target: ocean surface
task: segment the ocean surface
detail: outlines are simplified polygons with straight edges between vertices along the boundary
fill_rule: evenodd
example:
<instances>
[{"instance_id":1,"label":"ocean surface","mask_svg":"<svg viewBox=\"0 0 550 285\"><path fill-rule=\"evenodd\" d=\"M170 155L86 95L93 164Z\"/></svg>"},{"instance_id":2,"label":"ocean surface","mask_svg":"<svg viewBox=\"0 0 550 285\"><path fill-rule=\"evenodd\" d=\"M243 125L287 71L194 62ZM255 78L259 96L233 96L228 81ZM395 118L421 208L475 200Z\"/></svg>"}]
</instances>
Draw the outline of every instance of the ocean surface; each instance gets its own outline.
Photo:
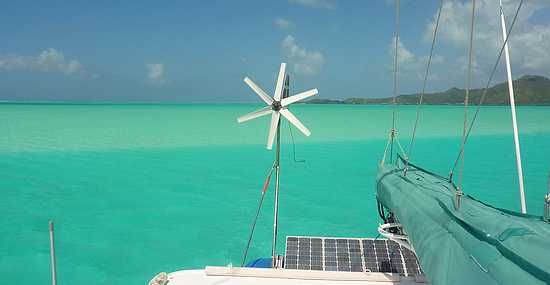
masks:
<instances>
[{"instance_id":1,"label":"ocean surface","mask_svg":"<svg viewBox=\"0 0 550 285\"><path fill-rule=\"evenodd\" d=\"M275 153L265 149L269 117L237 125L236 117L263 106L251 104L220 105L210 104L178 105L86 105L0 104L0 277L3 284L50 284L48 220L55 220L59 284L146 284L156 273L216 265L239 264L265 177L272 164ZM293 128L294 145L287 121L283 121L282 134L279 252L283 252L285 235L309 235L363 237L375 236L379 221L374 192L377 163L382 157L391 123L391 106L329 105L297 105L291 109L313 133L306 138ZM464 192L495 206L519 210L519 200L510 112L508 107L483 107L465 152ZM518 118L523 156L528 212L541 215L550 165L550 107L518 107ZM463 109L457 106L425 106L422 110L416 143L412 155L413 162L443 175L448 174L460 144ZM273 188L269 188L249 257L265 257L270 255L273 217ZM408 148L416 107L402 105L397 111L398 136L404 147Z\"/></svg>"}]
</instances>

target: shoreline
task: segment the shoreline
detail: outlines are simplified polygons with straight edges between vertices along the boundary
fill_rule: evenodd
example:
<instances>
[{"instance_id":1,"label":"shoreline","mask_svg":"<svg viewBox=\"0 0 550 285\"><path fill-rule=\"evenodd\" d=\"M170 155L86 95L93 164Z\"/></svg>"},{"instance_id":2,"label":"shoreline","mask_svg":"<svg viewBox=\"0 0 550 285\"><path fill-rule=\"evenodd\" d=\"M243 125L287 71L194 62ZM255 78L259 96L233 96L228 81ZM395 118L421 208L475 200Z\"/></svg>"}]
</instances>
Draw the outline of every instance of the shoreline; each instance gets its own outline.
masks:
<instances>
[{"instance_id":1,"label":"shoreline","mask_svg":"<svg viewBox=\"0 0 550 285\"><path fill-rule=\"evenodd\" d=\"M0 101L0 105L76 105L132 105L141 106L152 105L165 105L169 106L186 105L262 105L254 102L68 102L46 101L31 101L27 102L21 101ZM357 103L335 102L306 102L299 105L329 105L362 106L392 106L392 103ZM463 104L449 103L443 104L423 103L422 106L463 106ZM517 107L529 107L533 106L544 107L550 107L550 104L516 104ZM508 104L484 104L481 106L511 106ZM417 104L407 103L397 103L398 106L417 106ZM478 105L472 102L469 107L475 107Z\"/></svg>"}]
</instances>

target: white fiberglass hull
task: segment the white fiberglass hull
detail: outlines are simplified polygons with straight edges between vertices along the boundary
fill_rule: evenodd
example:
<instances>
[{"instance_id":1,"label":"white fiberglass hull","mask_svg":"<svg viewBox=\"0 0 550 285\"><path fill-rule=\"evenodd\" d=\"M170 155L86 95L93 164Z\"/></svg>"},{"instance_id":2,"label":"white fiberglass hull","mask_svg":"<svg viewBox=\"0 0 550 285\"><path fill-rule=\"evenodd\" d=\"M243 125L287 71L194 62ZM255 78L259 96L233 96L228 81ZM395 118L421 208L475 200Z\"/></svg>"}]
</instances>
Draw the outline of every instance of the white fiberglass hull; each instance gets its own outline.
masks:
<instances>
[{"instance_id":1,"label":"white fiberglass hull","mask_svg":"<svg viewBox=\"0 0 550 285\"><path fill-rule=\"evenodd\" d=\"M220 267L208 267L203 270L183 270L167 274L167 282L149 283L157 285L186 285L190 284L197 285L206 285L221 284L228 285L269 284L285 285L296 284L311 285L315 284L320 285L334 285L336 284L357 285L361 284L366 285L404 284L402 285L425 284L428 282L422 276L414 277L404 277L396 274L378 273L352 272L332 272L322 271L300 270L273 269L255 268Z\"/></svg>"}]
</instances>

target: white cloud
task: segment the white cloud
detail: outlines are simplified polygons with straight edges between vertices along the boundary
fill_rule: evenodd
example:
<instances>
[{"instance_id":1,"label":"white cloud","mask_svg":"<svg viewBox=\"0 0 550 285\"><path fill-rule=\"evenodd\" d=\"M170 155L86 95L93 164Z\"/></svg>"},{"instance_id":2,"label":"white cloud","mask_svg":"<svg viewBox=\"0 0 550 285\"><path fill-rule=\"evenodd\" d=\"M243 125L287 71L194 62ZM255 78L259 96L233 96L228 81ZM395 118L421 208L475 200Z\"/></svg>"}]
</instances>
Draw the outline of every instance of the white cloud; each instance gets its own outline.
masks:
<instances>
[{"instance_id":1,"label":"white cloud","mask_svg":"<svg viewBox=\"0 0 550 285\"><path fill-rule=\"evenodd\" d=\"M80 69L81 71L81 65L78 61L74 60L70 60L69 62L64 69L66 74L72 74L78 72Z\"/></svg>"},{"instance_id":2,"label":"white cloud","mask_svg":"<svg viewBox=\"0 0 550 285\"><path fill-rule=\"evenodd\" d=\"M422 79L425 75L426 65L427 67L428 56L418 56L406 48L399 38L397 47L398 57L398 65L399 72L401 76L408 76L412 75L416 79ZM388 55L390 56L392 64L390 70L394 70L395 44L395 36L392 40L388 45ZM434 54L432 57L432 65L443 63L445 61L444 57L440 55ZM435 79L433 72L430 76L430 79Z\"/></svg>"},{"instance_id":3,"label":"white cloud","mask_svg":"<svg viewBox=\"0 0 550 285\"><path fill-rule=\"evenodd\" d=\"M309 51L304 47L298 45L295 39L292 35L288 35L282 42L281 46L286 56L290 62L293 66L295 72L299 74L308 75L314 75L318 73L323 65L325 60L323 54L318 51Z\"/></svg>"},{"instance_id":4,"label":"white cloud","mask_svg":"<svg viewBox=\"0 0 550 285\"><path fill-rule=\"evenodd\" d=\"M400 38L397 45L397 51L399 63L400 65L405 64L410 64L416 61L416 56L411 52L407 49L405 47L401 41ZM395 37L393 37L392 41L389 46L388 48L389 54L393 57L391 58L395 57Z\"/></svg>"},{"instance_id":5,"label":"white cloud","mask_svg":"<svg viewBox=\"0 0 550 285\"><path fill-rule=\"evenodd\" d=\"M27 58L22 56L11 54L7 54L9 55L0 55L0 69L9 70L13 70L24 69L28 67L30 67L31 59L32 58Z\"/></svg>"},{"instance_id":6,"label":"white cloud","mask_svg":"<svg viewBox=\"0 0 550 285\"><path fill-rule=\"evenodd\" d=\"M289 0L290 3L297 4L308 7L316 8L333 9L336 7L336 1L334 0Z\"/></svg>"},{"instance_id":7,"label":"white cloud","mask_svg":"<svg viewBox=\"0 0 550 285\"><path fill-rule=\"evenodd\" d=\"M544 0L534 0L525 2L515 24L509 43L514 73L520 74L533 73L550 74L550 57L547 53L550 49L550 23L536 24L530 22L530 18L539 10L550 7L550 1ZM486 78L493 65L503 43L502 32L499 14L498 1L488 0L479 0L476 5L476 15L474 43L475 56L474 61L475 73ZM449 0L444 4L438 37L438 41L447 46L455 49L457 54L466 55L469 38L469 29L471 13L471 1ZM507 28L509 29L519 1L509 0L503 0L503 6L506 14ZM436 15L426 27L424 35L424 41L431 41L432 34ZM457 66L451 69L461 71L465 68L466 56L459 56L456 61Z\"/></svg>"},{"instance_id":8,"label":"white cloud","mask_svg":"<svg viewBox=\"0 0 550 285\"><path fill-rule=\"evenodd\" d=\"M274 20L275 25L280 28L283 29L290 29L295 27L295 24L291 21L287 19L279 17Z\"/></svg>"},{"instance_id":9,"label":"white cloud","mask_svg":"<svg viewBox=\"0 0 550 285\"><path fill-rule=\"evenodd\" d=\"M510 46L514 48L514 52L513 56L521 59L520 66L528 71L540 71L548 73L550 65L550 58L549 54L550 48L550 26L533 26L533 28L530 32L520 33L514 37L510 37L511 41Z\"/></svg>"},{"instance_id":10,"label":"white cloud","mask_svg":"<svg viewBox=\"0 0 550 285\"><path fill-rule=\"evenodd\" d=\"M49 72L59 72L70 75L80 72L82 69L81 63L73 59L71 60L66 60L63 53L53 48L47 48L38 55L36 56L29 56L13 54L0 55L0 69L9 70L23 70Z\"/></svg>"},{"instance_id":11,"label":"white cloud","mask_svg":"<svg viewBox=\"0 0 550 285\"><path fill-rule=\"evenodd\" d=\"M166 80L164 76L164 65L161 63L149 63L151 64L146 64L147 73L147 77L150 82L157 84L162 84L166 82Z\"/></svg>"}]
</instances>

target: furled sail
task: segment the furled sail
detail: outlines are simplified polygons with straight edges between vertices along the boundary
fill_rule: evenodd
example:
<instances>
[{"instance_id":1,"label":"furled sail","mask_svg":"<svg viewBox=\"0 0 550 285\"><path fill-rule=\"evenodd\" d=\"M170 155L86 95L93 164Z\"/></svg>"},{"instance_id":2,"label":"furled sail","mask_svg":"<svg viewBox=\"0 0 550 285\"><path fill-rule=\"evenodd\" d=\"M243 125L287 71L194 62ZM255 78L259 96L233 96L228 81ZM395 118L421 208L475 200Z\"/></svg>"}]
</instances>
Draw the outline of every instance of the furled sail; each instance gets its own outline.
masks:
<instances>
[{"instance_id":1,"label":"furled sail","mask_svg":"<svg viewBox=\"0 0 550 285\"><path fill-rule=\"evenodd\" d=\"M377 176L377 198L383 206L393 212L407 234L425 273L433 284L550 284L550 224L543 221L542 217L522 214L493 207L468 196L463 196L459 210L454 209L455 186L445 178L410 164L404 175L404 160L400 157L397 163L390 165L381 165Z\"/></svg>"}]
</instances>

